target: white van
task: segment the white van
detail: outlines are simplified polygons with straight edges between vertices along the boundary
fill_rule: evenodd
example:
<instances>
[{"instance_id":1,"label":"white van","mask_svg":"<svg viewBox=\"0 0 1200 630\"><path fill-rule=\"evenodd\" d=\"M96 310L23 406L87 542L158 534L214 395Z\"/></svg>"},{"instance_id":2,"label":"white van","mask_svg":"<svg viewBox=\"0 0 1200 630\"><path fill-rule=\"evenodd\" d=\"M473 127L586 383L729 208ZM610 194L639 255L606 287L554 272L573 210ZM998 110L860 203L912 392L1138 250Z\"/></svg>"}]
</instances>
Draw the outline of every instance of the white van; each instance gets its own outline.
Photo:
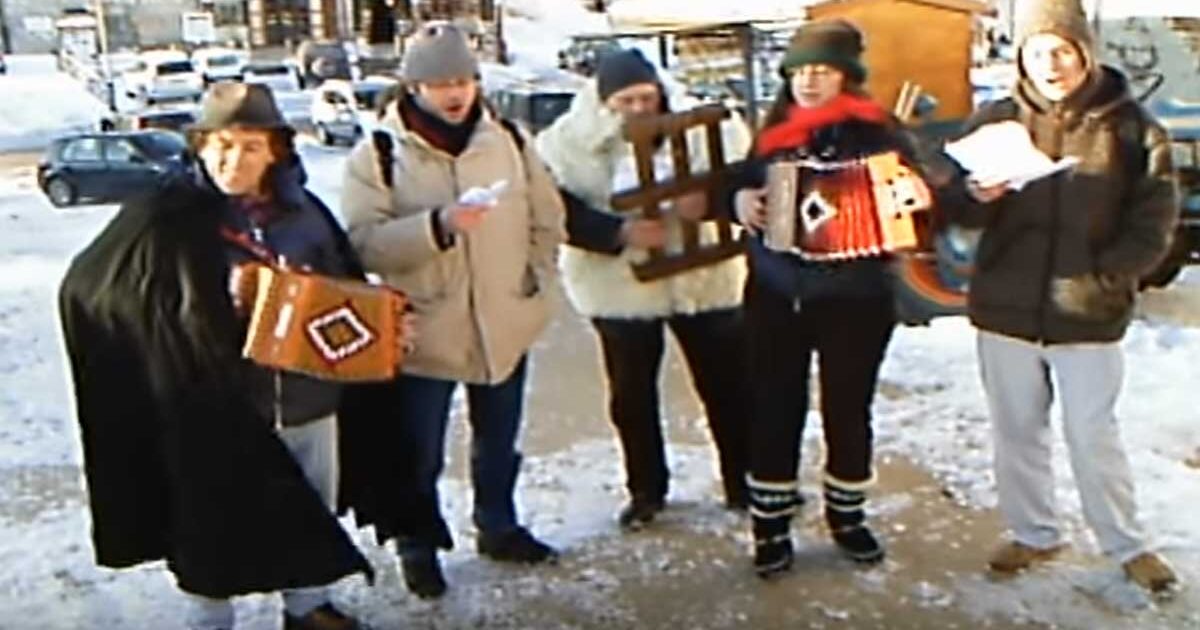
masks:
<instances>
[{"instance_id":1,"label":"white van","mask_svg":"<svg viewBox=\"0 0 1200 630\"><path fill-rule=\"evenodd\" d=\"M195 68L186 54L181 51L149 51L141 54L137 62L124 75L125 91L130 97L142 100L148 105L167 100L186 100L199 101L205 89L204 80Z\"/></svg>"},{"instance_id":2,"label":"white van","mask_svg":"<svg viewBox=\"0 0 1200 630\"><path fill-rule=\"evenodd\" d=\"M200 73L206 84L221 81L241 81L243 70L248 61L248 55L242 51L226 48L207 48L193 51L191 59L196 71Z\"/></svg>"},{"instance_id":3,"label":"white van","mask_svg":"<svg viewBox=\"0 0 1200 630\"><path fill-rule=\"evenodd\" d=\"M310 117L318 138L323 144L331 145L340 140L352 144L365 132L370 130L377 122L374 113L379 97L389 88L397 84L397 80L380 76L371 76L358 81L335 79L326 80L317 89L313 96Z\"/></svg>"}]
</instances>

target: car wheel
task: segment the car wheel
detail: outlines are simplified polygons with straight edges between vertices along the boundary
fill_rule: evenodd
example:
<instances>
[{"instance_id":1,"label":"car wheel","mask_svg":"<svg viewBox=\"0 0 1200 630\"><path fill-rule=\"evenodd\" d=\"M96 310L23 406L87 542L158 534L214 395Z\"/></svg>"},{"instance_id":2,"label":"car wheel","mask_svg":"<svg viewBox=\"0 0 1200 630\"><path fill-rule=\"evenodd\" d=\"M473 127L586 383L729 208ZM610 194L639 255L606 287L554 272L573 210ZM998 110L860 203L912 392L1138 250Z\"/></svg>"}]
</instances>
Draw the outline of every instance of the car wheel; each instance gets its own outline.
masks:
<instances>
[{"instance_id":1,"label":"car wheel","mask_svg":"<svg viewBox=\"0 0 1200 630\"><path fill-rule=\"evenodd\" d=\"M76 197L76 192L69 182L61 178L56 177L48 181L45 188L45 193L53 205L57 207L64 207L72 205L75 201Z\"/></svg>"}]
</instances>

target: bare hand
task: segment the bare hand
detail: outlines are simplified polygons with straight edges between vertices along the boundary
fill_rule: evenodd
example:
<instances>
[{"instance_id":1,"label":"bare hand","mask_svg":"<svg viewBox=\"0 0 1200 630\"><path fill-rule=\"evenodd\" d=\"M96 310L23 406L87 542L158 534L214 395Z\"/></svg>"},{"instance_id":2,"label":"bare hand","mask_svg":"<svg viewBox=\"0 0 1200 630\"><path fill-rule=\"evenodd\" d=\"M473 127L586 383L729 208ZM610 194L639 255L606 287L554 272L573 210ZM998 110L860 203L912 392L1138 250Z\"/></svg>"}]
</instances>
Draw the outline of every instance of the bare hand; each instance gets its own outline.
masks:
<instances>
[{"instance_id":1,"label":"bare hand","mask_svg":"<svg viewBox=\"0 0 1200 630\"><path fill-rule=\"evenodd\" d=\"M439 211L438 218L443 229L451 234L460 234L469 232L479 226L483 221L487 212L491 209L489 205L474 204L470 205L455 205L443 208Z\"/></svg>"},{"instance_id":2,"label":"bare hand","mask_svg":"<svg viewBox=\"0 0 1200 630\"><path fill-rule=\"evenodd\" d=\"M755 189L740 189L735 196L735 210L740 223L753 234L765 229L768 220L766 208L766 201L767 191L765 187Z\"/></svg>"},{"instance_id":3,"label":"bare hand","mask_svg":"<svg viewBox=\"0 0 1200 630\"><path fill-rule=\"evenodd\" d=\"M396 319L396 340L397 346L396 350L397 362L402 362L404 358L415 350L416 328L417 315L410 311L405 311L400 317Z\"/></svg>"},{"instance_id":4,"label":"bare hand","mask_svg":"<svg viewBox=\"0 0 1200 630\"><path fill-rule=\"evenodd\" d=\"M254 263L244 263L231 266L228 284L228 289L235 312L242 317L248 316L252 303L256 300L258 265Z\"/></svg>"},{"instance_id":5,"label":"bare hand","mask_svg":"<svg viewBox=\"0 0 1200 630\"><path fill-rule=\"evenodd\" d=\"M621 227L620 237L622 242L627 246L644 249L661 248L665 246L667 238L667 232L661 221L649 219L627 219Z\"/></svg>"},{"instance_id":6,"label":"bare hand","mask_svg":"<svg viewBox=\"0 0 1200 630\"><path fill-rule=\"evenodd\" d=\"M979 203L990 203L995 201L1007 194L1010 190L1008 181L994 182L981 182L974 179L967 179L967 190L970 196Z\"/></svg>"},{"instance_id":7,"label":"bare hand","mask_svg":"<svg viewBox=\"0 0 1200 630\"><path fill-rule=\"evenodd\" d=\"M692 221L701 221L707 216L708 210L707 195L703 192L698 191L681 197L675 200L673 204L674 210L681 218Z\"/></svg>"}]
</instances>

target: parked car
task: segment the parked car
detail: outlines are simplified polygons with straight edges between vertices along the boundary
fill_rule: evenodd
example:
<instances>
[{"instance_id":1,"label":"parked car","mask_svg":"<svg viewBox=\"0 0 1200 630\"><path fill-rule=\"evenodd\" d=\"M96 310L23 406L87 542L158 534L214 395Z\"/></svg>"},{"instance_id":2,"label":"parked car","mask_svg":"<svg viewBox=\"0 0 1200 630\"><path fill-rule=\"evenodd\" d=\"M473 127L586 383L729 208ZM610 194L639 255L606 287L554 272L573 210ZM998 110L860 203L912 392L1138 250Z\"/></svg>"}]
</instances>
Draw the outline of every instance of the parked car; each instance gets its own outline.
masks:
<instances>
[{"instance_id":1,"label":"parked car","mask_svg":"<svg viewBox=\"0 0 1200 630\"><path fill-rule=\"evenodd\" d=\"M574 93L567 88L540 86L532 84L507 86L490 94L489 98L501 117L511 120L525 126L531 134L535 134L552 123L569 109Z\"/></svg>"},{"instance_id":2,"label":"parked car","mask_svg":"<svg viewBox=\"0 0 1200 630\"><path fill-rule=\"evenodd\" d=\"M342 139L351 144L368 128L375 124L376 120L374 112L381 94L398 83L393 79L382 77L369 77L360 81L349 81L337 79L327 80L318 87L312 101L310 116L318 137L323 144L331 145Z\"/></svg>"},{"instance_id":3,"label":"parked car","mask_svg":"<svg viewBox=\"0 0 1200 630\"><path fill-rule=\"evenodd\" d=\"M196 121L196 113L194 108L188 107L161 107L157 108L147 109L129 115L125 122L125 128L132 130L160 129L181 132Z\"/></svg>"},{"instance_id":4,"label":"parked car","mask_svg":"<svg viewBox=\"0 0 1200 630\"><path fill-rule=\"evenodd\" d=\"M351 53L343 43L334 41L309 41L304 42L298 47L295 58L295 64L299 68L301 87L306 89L317 86L324 81L331 79L355 80L354 62Z\"/></svg>"},{"instance_id":5,"label":"parked car","mask_svg":"<svg viewBox=\"0 0 1200 630\"><path fill-rule=\"evenodd\" d=\"M206 84L221 81L241 81L243 70L248 62L248 55L241 51L225 48L207 48L194 51L191 58L196 70L200 73Z\"/></svg>"},{"instance_id":6,"label":"parked car","mask_svg":"<svg viewBox=\"0 0 1200 630\"><path fill-rule=\"evenodd\" d=\"M1174 161L1176 166L1181 199L1180 218L1169 253L1156 269L1142 279L1142 286L1164 287L1175 279L1185 265L1200 264L1200 126L1185 123L1181 124L1169 118L1164 118L1172 143Z\"/></svg>"},{"instance_id":7,"label":"parked car","mask_svg":"<svg viewBox=\"0 0 1200 630\"><path fill-rule=\"evenodd\" d=\"M124 74L125 91L130 97L142 100L148 105L167 100L186 100L199 101L205 89L203 77L199 74L186 54L180 51L153 51L143 53L131 69Z\"/></svg>"},{"instance_id":8,"label":"parked car","mask_svg":"<svg viewBox=\"0 0 1200 630\"><path fill-rule=\"evenodd\" d=\"M86 201L99 202L118 202L147 190L161 179L184 168L186 147L185 139L177 133L159 130L79 134L58 139L51 143L38 166L37 179L39 186L54 206L63 207Z\"/></svg>"},{"instance_id":9,"label":"parked car","mask_svg":"<svg viewBox=\"0 0 1200 630\"><path fill-rule=\"evenodd\" d=\"M242 74L242 79L245 83L266 85L273 91L295 91L301 89L301 84L294 66L284 63L257 62L246 65Z\"/></svg>"}]
</instances>

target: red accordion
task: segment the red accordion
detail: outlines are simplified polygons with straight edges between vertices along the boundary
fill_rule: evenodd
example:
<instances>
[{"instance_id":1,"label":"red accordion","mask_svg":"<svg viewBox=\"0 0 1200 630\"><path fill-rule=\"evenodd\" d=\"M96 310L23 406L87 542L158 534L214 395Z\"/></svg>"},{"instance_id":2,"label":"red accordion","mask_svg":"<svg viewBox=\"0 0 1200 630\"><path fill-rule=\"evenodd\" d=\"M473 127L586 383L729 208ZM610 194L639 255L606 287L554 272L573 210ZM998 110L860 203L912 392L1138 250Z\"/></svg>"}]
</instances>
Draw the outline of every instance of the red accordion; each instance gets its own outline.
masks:
<instances>
[{"instance_id":1,"label":"red accordion","mask_svg":"<svg viewBox=\"0 0 1200 630\"><path fill-rule=\"evenodd\" d=\"M252 313L243 350L244 356L265 367L307 374L321 379L339 381L380 381L393 379L397 373L401 346L399 321L405 307L405 295L389 287L277 268L259 263L247 263L241 266L238 292L247 304L252 304Z\"/></svg>"},{"instance_id":2,"label":"red accordion","mask_svg":"<svg viewBox=\"0 0 1200 630\"><path fill-rule=\"evenodd\" d=\"M902 164L896 151L843 162L787 161L772 163L767 169L767 204L768 222L763 241L771 249L793 253L810 260L841 260L878 256L889 253L918 249L921 245L918 215L931 209L932 201L928 187L916 173Z\"/></svg>"}]
</instances>

